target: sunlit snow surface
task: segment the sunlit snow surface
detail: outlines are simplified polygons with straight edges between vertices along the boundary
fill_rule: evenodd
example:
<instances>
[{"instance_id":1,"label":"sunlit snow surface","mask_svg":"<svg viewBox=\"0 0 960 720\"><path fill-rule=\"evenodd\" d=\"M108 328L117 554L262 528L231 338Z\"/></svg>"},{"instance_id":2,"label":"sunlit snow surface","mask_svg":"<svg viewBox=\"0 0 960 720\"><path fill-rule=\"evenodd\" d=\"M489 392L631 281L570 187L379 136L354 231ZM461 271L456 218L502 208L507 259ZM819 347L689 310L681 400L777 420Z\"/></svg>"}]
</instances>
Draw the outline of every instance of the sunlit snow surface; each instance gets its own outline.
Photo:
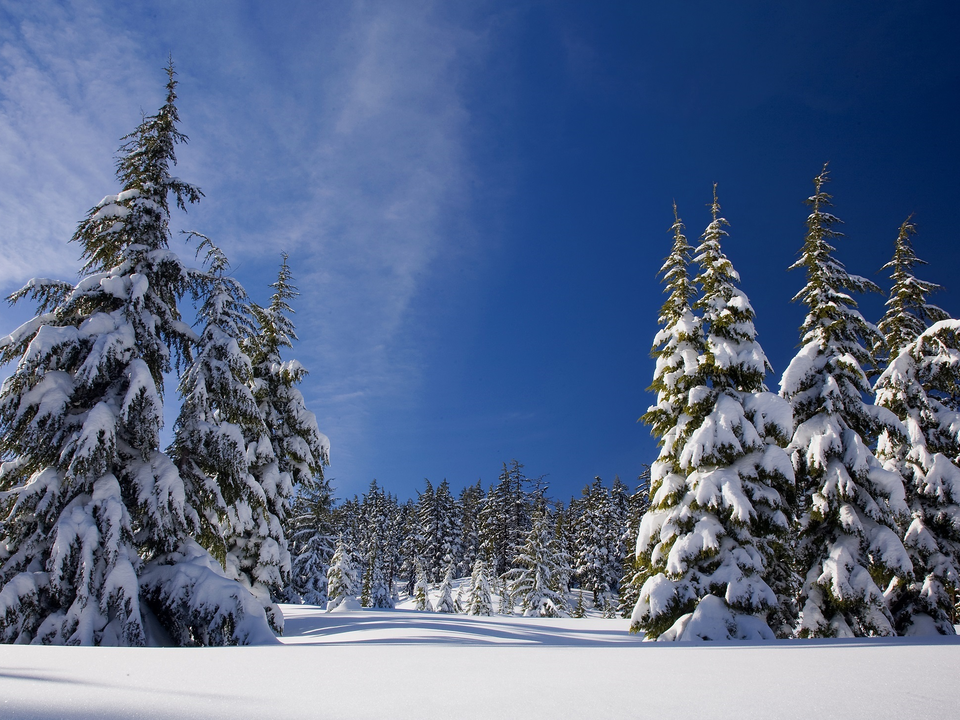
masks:
<instances>
[{"instance_id":1,"label":"sunlit snow surface","mask_svg":"<svg viewBox=\"0 0 960 720\"><path fill-rule=\"evenodd\" d=\"M0 718L418 718L445 716L461 718L711 718L958 717L957 679L960 675L960 643L956 640L777 641L760 644L691 644L643 643L627 633L627 621L595 618L555 620L497 616L479 618L402 610L325 613L311 606L283 606L287 626L282 646L203 649L143 649L0 646Z\"/></svg>"}]
</instances>

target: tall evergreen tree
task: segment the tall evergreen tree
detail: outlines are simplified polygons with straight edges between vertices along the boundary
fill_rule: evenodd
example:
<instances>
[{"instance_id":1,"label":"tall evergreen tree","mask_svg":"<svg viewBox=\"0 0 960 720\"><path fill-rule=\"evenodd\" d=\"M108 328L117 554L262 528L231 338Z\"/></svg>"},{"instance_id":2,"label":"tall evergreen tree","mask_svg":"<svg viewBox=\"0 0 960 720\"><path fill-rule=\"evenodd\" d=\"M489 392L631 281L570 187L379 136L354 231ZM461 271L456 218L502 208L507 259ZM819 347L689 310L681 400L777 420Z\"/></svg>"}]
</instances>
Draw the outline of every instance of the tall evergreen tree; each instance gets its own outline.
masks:
<instances>
[{"instance_id":1,"label":"tall evergreen tree","mask_svg":"<svg viewBox=\"0 0 960 720\"><path fill-rule=\"evenodd\" d=\"M622 573L619 583L619 597L618 612L621 617L627 618L631 616L639 596L639 591L645 579L645 573L638 560L635 550L642 517L646 514L650 504L650 466L647 466L638 478L639 484L637 490L628 497L628 512L622 541L626 550L622 566Z\"/></svg>"},{"instance_id":2,"label":"tall evergreen tree","mask_svg":"<svg viewBox=\"0 0 960 720\"><path fill-rule=\"evenodd\" d=\"M435 612L442 613L452 613L456 612L455 605L452 594L452 587L454 567L452 563L448 564L442 581L439 588L439 597L435 606Z\"/></svg>"},{"instance_id":3,"label":"tall evergreen tree","mask_svg":"<svg viewBox=\"0 0 960 720\"><path fill-rule=\"evenodd\" d=\"M443 570L442 557L439 545L439 538L440 532L435 491L431 482L424 478L425 487L422 493L418 491L417 514L418 535L416 539L418 550L418 555L428 578L433 583L439 582Z\"/></svg>"},{"instance_id":4,"label":"tall evergreen tree","mask_svg":"<svg viewBox=\"0 0 960 720\"><path fill-rule=\"evenodd\" d=\"M244 428L263 428L263 423L249 387L251 364L248 356L241 350L240 341L250 333L251 321L244 290L236 280L225 275L229 266L225 255L206 237L197 233L189 233L199 240L198 255L205 251L209 272L191 271L193 293L202 301L197 320L204 325L190 363L180 377L179 392L183 402L174 429L174 440L168 451L177 466L189 494L204 499L199 518L200 530L198 538L221 562L225 562L226 548L223 537L223 523L228 507L242 500L256 505L257 497L250 486L243 432Z\"/></svg>"},{"instance_id":5,"label":"tall evergreen tree","mask_svg":"<svg viewBox=\"0 0 960 720\"><path fill-rule=\"evenodd\" d=\"M359 593L359 586L355 563L352 551L341 534L339 538L327 572L327 607L328 611L336 608L346 600L351 599L355 600Z\"/></svg>"},{"instance_id":6,"label":"tall evergreen tree","mask_svg":"<svg viewBox=\"0 0 960 720\"><path fill-rule=\"evenodd\" d=\"M788 524L780 491L793 479L789 463L778 443L785 444L792 428L789 407L773 394L764 392L763 379L769 365L756 337L753 310L745 294L736 286L740 279L720 245L728 221L720 217L715 185L711 222L705 230L695 259L701 269L696 279L703 292L693 308L703 313L698 324L702 351L695 374L682 376L693 381L675 428L666 429L662 451L652 470L655 493L639 531L637 555L647 574L634 611L632 629L644 631L652 639L740 639L774 637L765 619L780 603L765 578L772 550L764 538L785 534ZM657 431L665 416L659 405L644 417Z\"/></svg>"},{"instance_id":7,"label":"tall evergreen tree","mask_svg":"<svg viewBox=\"0 0 960 720\"><path fill-rule=\"evenodd\" d=\"M122 192L104 198L80 224L72 240L82 247L82 279L75 285L34 279L11 299L31 297L38 301L40 314L0 342L0 363L18 362L0 391L0 481L5 553L0 568L0 639L7 642L142 645L150 641L143 613L154 615L174 642L185 644L230 644L273 640L262 611L246 591L220 575L218 562L192 538L203 533L218 489L184 482L171 458L160 450L163 376L177 359L188 359L196 335L181 320L177 304L191 283L187 268L169 248L170 199L181 209L201 198L200 190L170 175L177 145L187 139L178 129L175 73L170 63L165 104L124 139L116 169Z\"/></svg>"},{"instance_id":8,"label":"tall evergreen tree","mask_svg":"<svg viewBox=\"0 0 960 720\"><path fill-rule=\"evenodd\" d=\"M292 562L291 589L293 597L298 597L306 604L321 605L327 603L327 571L335 550L335 543L331 515L332 498L329 483L322 479L309 478L300 488L293 505L291 526L292 530L291 544Z\"/></svg>"},{"instance_id":9,"label":"tall evergreen tree","mask_svg":"<svg viewBox=\"0 0 960 720\"><path fill-rule=\"evenodd\" d=\"M951 319L938 322L900 350L876 383L876 404L895 412L906 428L906 436L883 431L879 440L877 454L887 468L896 471L905 478L906 498L911 515L902 538L915 572L912 579L896 577L885 592L898 634L955 634L957 592L960 587L960 462L960 414L943 402L957 396L960 380L957 359L960 355L960 322Z\"/></svg>"},{"instance_id":10,"label":"tall evergreen tree","mask_svg":"<svg viewBox=\"0 0 960 720\"><path fill-rule=\"evenodd\" d=\"M490 586L490 579L487 572L486 567L481 558L477 558L472 569L470 590L467 598L465 612L469 615L479 615L488 616L492 615L492 596Z\"/></svg>"},{"instance_id":11,"label":"tall evergreen tree","mask_svg":"<svg viewBox=\"0 0 960 720\"><path fill-rule=\"evenodd\" d=\"M531 482L523 473L523 465L513 459L509 464L505 463L496 485L491 488L484 501L480 514L480 554L499 577L511 567L531 523L531 515L535 493L527 490Z\"/></svg>"},{"instance_id":12,"label":"tall evergreen tree","mask_svg":"<svg viewBox=\"0 0 960 720\"><path fill-rule=\"evenodd\" d=\"M460 538L459 542L461 557L458 570L461 577L471 573L479 554L480 541L479 537L480 509L483 499L483 489L479 480L475 485L465 487L461 492L459 498Z\"/></svg>"},{"instance_id":13,"label":"tall evergreen tree","mask_svg":"<svg viewBox=\"0 0 960 720\"><path fill-rule=\"evenodd\" d=\"M394 607L394 596L392 569L393 555L390 549L393 520L396 513L396 499L382 490L374 479L362 500L360 513L362 518L359 548L363 563L364 571L362 580L361 601L365 607L390 608Z\"/></svg>"},{"instance_id":14,"label":"tall evergreen tree","mask_svg":"<svg viewBox=\"0 0 960 720\"><path fill-rule=\"evenodd\" d=\"M576 550L574 571L580 582L582 587L592 591L595 605L600 601L602 595L614 589L620 573L619 543L621 530L612 526L611 519L611 502L609 491L604 487L600 478L596 477L591 485L584 488L581 509L578 517L575 541Z\"/></svg>"},{"instance_id":15,"label":"tall evergreen tree","mask_svg":"<svg viewBox=\"0 0 960 720\"><path fill-rule=\"evenodd\" d=\"M432 609L429 599L429 581L419 557L415 562L415 572L416 580L413 595L415 603L415 608L419 611L424 611Z\"/></svg>"},{"instance_id":16,"label":"tall evergreen tree","mask_svg":"<svg viewBox=\"0 0 960 720\"><path fill-rule=\"evenodd\" d=\"M451 493L448 481L444 479L437 488L435 499L437 518L437 558L442 568L451 563L454 563L454 577L462 576L457 570L461 559L460 536L460 519L456 501Z\"/></svg>"},{"instance_id":17,"label":"tall evergreen tree","mask_svg":"<svg viewBox=\"0 0 960 720\"><path fill-rule=\"evenodd\" d=\"M565 569L570 566L570 558L559 549L551 517L544 507L535 513L524 543L519 550L513 568L504 575L506 587L505 594L510 597L512 602L519 602L524 616L556 617L567 617L569 613L563 594L566 589L562 584Z\"/></svg>"},{"instance_id":18,"label":"tall evergreen tree","mask_svg":"<svg viewBox=\"0 0 960 720\"><path fill-rule=\"evenodd\" d=\"M869 448L883 429L898 436L904 430L891 411L866 404L863 397L871 391L864 369L874 364L867 347L877 345L879 332L863 319L849 293L878 290L872 282L850 274L834 256L831 241L841 235L834 227L840 221L828 211L831 199L823 187L829 178L825 167L814 180L815 192L806 202L811 207L802 254L790 269L805 269L807 283L794 299L807 305L807 315L801 327L802 346L781 379L781 395L791 402L797 427L788 448L797 477L799 529L797 557L803 581L800 596L801 613L797 633L802 637L888 635L895 632L881 589L895 578L908 583L913 575L910 560L896 532L896 517L906 512L903 481L897 473L884 469Z\"/></svg>"},{"instance_id":19,"label":"tall evergreen tree","mask_svg":"<svg viewBox=\"0 0 960 720\"><path fill-rule=\"evenodd\" d=\"M298 385L307 372L296 360L282 361L281 350L297 339L290 315L293 311L288 302L299 294L292 282L292 275L285 253L268 307L251 306L256 325L255 332L246 338L244 348L252 362L251 389L263 422L259 426L245 428L248 467L252 480L251 487L259 497L255 504L241 502L230 508L226 572L248 587L263 605L275 631L282 632L283 620L277 603L285 599L285 589L291 579L291 560L287 534L288 516L297 488L310 481L323 485L323 468L329 461L329 441L318 429L315 415L307 409Z\"/></svg>"}]
</instances>

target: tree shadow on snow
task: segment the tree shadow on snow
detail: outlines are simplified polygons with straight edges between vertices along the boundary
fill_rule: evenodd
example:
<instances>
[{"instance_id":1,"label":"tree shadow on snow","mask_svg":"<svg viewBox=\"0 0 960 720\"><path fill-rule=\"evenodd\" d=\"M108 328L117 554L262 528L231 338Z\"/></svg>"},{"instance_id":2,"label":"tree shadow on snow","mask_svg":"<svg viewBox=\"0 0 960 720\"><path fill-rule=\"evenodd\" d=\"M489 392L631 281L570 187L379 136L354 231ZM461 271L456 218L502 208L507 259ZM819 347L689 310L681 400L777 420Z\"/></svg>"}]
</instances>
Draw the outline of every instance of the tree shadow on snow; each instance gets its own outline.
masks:
<instances>
[{"instance_id":1,"label":"tree shadow on snow","mask_svg":"<svg viewBox=\"0 0 960 720\"><path fill-rule=\"evenodd\" d=\"M285 638L293 644L311 644L306 638L316 639L316 644L442 644L510 646L602 647L638 645L642 638L614 628L607 630L569 627L569 620L561 627L541 618L501 620L496 616L483 617L398 610L327 614L319 611L285 618Z\"/></svg>"}]
</instances>

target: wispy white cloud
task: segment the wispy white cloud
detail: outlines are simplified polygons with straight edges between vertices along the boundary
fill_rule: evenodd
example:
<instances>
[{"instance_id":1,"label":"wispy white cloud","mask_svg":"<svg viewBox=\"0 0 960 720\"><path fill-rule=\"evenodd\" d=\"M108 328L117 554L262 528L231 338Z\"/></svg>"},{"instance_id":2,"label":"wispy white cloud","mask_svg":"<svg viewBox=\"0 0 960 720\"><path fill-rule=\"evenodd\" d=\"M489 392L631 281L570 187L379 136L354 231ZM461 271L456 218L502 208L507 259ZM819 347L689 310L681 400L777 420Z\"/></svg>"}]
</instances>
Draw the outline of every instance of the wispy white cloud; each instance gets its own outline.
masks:
<instances>
[{"instance_id":1,"label":"wispy white cloud","mask_svg":"<svg viewBox=\"0 0 960 720\"><path fill-rule=\"evenodd\" d=\"M106 194L113 185L113 158L103 147L116 148L120 137L136 125L142 98L155 97L158 89L145 87L134 41L127 33L108 30L96 8L71 3L36 2L28 4L7 2L0 4L0 173L3 185L0 200L0 288L35 274L59 274L70 278L76 270L79 249L64 247L85 211L101 198L91 196L91 188Z\"/></svg>"},{"instance_id":2,"label":"wispy white cloud","mask_svg":"<svg viewBox=\"0 0 960 720\"><path fill-rule=\"evenodd\" d=\"M415 404L420 381L418 355L410 352L403 334L418 331L409 324L409 309L438 256L459 239L448 234L451 216L469 211L465 190L469 172L464 148L468 121L460 80L480 47L477 37L444 22L429 3L413 11L387 2L373 10L358 4L335 50L343 71L328 85L312 163L313 198L301 218L299 237L308 246L303 277L304 305L330 311L313 315L303 327L305 337L319 337L315 351L323 374L314 393L328 405L317 409L341 437L342 468L373 473L362 461L369 443L367 416L378 400L389 394L397 404ZM365 484L371 477L343 477L344 484Z\"/></svg>"},{"instance_id":3,"label":"wispy white cloud","mask_svg":"<svg viewBox=\"0 0 960 720\"><path fill-rule=\"evenodd\" d=\"M358 487L371 479L369 421L386 402L394 407L417 403L422 348L411 345L411 305L447 251L463 243L463 236L450 231L470 209L466 189L470 174L466 151L470 118L465 106L465 78L485 49L483 35L452 19L443 2L298 4L296 12L273 15L263 27L230 4L181 5L161 11L148 33L131 25L130 17L75 3L42 3L27 11L0 4L9 21L0 23L0 162L8 182L0 192L0 250L8 260L0 269L2 287L36 274L71 275L77 259L63 244L87 209L114 188L112 150L162 94L160 64L171 50L180 70L181 114L192 144L181 151L179 174L202 187L208 196L184 224L212 234L225 247L254 298L262 301L282 249L290 253L301 296L295 304L300 343L293 352L312 371L303 390L333 444L333 473L342 487ZM216 23L218 34L196 42L203 27Z\"/></svg>"}]
</instances>

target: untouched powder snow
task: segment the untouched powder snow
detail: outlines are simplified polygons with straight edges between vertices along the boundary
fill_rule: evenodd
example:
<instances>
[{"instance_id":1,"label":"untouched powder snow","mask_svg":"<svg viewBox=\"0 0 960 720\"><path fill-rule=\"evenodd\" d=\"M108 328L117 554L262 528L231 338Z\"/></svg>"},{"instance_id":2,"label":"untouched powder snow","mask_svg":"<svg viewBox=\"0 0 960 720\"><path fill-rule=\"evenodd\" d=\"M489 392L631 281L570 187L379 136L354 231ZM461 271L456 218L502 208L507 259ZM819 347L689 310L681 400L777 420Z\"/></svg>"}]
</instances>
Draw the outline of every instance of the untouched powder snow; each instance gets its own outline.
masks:
<instances>
[{"instance_id":1,"label":"untouched powder snow","mask_svg":"<svg viewBox=\"0 0 960 720\"><path fill-rule=\"evenodd\" d=\"M421 718L452 715L458 718L561 718L579 715L600 718L708 718L949 717L957 717L956 677L960 677L960 640L944 639L807 640L733 644L644 643L627 633L628 620L483 617L402 610L326 613L314 606L283 606L286 631L282 645L234 648L120 648L0 646L0 717L9 720L173 718ZM930 694L928 688L949 688Z\"/></svg>"}]
</instances>

